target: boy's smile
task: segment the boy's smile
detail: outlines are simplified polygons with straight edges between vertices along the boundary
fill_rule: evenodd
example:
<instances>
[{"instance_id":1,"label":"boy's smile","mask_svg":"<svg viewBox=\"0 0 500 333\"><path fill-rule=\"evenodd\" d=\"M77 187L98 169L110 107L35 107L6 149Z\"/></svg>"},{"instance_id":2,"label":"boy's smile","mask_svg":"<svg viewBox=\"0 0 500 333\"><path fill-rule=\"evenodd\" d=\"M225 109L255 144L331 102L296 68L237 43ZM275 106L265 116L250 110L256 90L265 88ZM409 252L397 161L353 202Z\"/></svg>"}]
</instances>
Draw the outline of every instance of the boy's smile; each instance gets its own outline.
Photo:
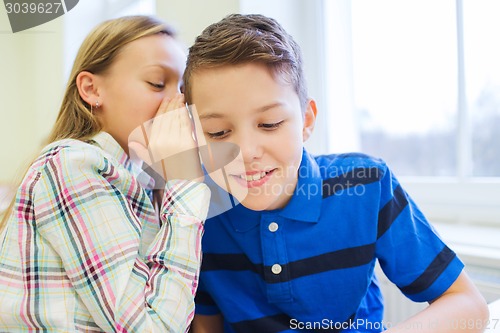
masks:
<instances>
[{"instance_id":1,"label":"boy's smile","mask_svg":"<svg viewBox=\"0 0 500 333\"><path fill-rule=\"evenodd\" d=\"M270 179L275 169L268 171L248 171L243 174L235 175L231 175L237 182L243 186L250 188L256 187L262 185Z\"/></svg>"},{"instance_id":2,"label":"boy's smile","mask_svg":"<svg viewBox=\"0 0 500 333\"><path fill-rule=\"evenodd\" d=\"M309 136L314 125L316 111L313 100L309 102L304 114L297 94L291 85L286 82L286 74L275 74L265 65L254 63L247 63L238 65L228 65L211 68L203 68L194 72L192 78L192 100L198 112L207 143L228 142L238 145L240 152L239 156L224 167L225 174L215 172L210 175L218 185L230 191L245 207L255 210L268 210L284 208L293 194L297 183L297 172L301 162L303 143Z\"/></svg>"}]
</instances>

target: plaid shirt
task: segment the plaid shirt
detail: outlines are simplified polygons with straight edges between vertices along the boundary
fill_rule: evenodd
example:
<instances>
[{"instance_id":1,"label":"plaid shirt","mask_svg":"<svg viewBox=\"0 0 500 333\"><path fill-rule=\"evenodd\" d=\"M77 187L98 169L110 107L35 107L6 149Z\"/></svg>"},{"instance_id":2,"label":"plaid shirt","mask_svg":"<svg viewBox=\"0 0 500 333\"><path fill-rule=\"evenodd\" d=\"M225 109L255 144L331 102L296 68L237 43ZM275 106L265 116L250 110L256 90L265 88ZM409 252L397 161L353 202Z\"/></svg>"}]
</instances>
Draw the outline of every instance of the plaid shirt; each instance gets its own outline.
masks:
<instances>
[{"instance_id":1,"label":"plaid shirt","mask_svg":"<svg viewBox=\"0 0 500 333\"><path fill-rule=\"evenodd\" d=\"M194 309L194 295L197 287L201 255L200 244L210 193L206 185L187 181L171 181L167 184L161 209L156 213L144 184L135 176L134 167L123 150L109 134L101 132L89 144L76 140L63 140L47 146L28 171L16 195L16 203L5 230L5 238L0 239L0 332L28 332L41 330L51 332L185 332L192 320Z\"/></svg>"}]
</instances>

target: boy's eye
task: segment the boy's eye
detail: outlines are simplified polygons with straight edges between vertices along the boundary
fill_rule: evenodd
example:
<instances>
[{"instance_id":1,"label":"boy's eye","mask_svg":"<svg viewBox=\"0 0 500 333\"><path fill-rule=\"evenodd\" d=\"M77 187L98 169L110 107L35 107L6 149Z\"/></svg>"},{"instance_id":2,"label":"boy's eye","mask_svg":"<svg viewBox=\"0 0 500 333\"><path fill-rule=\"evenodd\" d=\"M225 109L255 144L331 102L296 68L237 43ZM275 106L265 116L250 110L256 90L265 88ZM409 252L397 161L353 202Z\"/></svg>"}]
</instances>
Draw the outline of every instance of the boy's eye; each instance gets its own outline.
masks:
<instances>
[{"instance_id":1,"label":"boy's eye","mask_svg":"<svg viewBox=\"0 0 500 333\"><path fill-rule=\"evenodd\" d=\"M216 139L220 139L226 136L229 132L229 130L222 130L224 131L212 132L208 132L206 133L209 138Z\"/></svg>"},{"instance_id":2,"label":"boy's eye","mask_svg":"<svg viewBox=\"0 0 500 333\"><path fill-rule=\"evenodd\" d=\"M267 130L270 130L278 128L279 126L283 124L284 121L279 121L281 122L273 123L264 123L257 125L261 128L263 128Z\"/></svg>"}]
</instances>

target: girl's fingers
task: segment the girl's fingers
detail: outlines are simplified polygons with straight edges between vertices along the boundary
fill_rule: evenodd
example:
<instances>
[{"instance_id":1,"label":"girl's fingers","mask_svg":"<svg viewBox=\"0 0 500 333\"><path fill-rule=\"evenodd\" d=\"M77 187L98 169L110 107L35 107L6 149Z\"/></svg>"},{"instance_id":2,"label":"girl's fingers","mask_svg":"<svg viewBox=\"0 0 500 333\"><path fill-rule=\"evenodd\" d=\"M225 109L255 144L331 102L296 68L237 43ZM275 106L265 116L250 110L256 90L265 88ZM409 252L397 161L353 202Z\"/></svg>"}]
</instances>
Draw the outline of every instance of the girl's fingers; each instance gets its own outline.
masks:
<instances>
[{"instance_id":1,"label":"girl's fingers","mask_svg":"<svg viewBox=\"0 0 500 333\"><path fill-rule=\"evenodd\" d=\"M196 109L191 116L184 102L184 97L181 93L171 98L164 98L160 105L155 117L141 126L129 144L131 151L138 157L151 166L156 165L161 161L166 167L175 169L182 169L182 165L178 165L180 157L193 156L193 161L198 159L198 146L205 143L204 137ZM197 139L201 141L197 145Z\"/></svg>"},{"instance_id":2,"label":"girl's fingers","mask_svg":"<svg viewBox=\"0 0 500 333\"><path fill-rule=\"evenodd\" d=\"M162 101L159 107L155 116L158 116L166 112L167 109L169 104L174 97L175 99L175 95L173 98L169 97L165 97Z\"/></svg>"},{"instance_id":3,"label":"girl's fingers","mask_svg":"<svg viewBox=\"0 0 500 333\"><path fill-rule=\"evenodd\" d=\"M171 97L165 97L159 107L157 114L158 115L184 107L184 95L182 94L176 94L175 96Z\"/></svg>"},{"instance_id":4,"label":"girl's fingers","mask_svg":"<svg viewBox=\"0 0 500 333\"><path fill-rule=\"evenodd\" d=\"M162 128L164 124L165 119L164 119L163 115L170 111L174 110L179 104L179 100L181 94L176 94L175 96L171 97L166 96L162 101L159 107L155 116L151 121L151 126L149 134L149 138L151 142L156 142L162 135ZM183 94L182 99L183 101Z\"/></svg>"},{"instance_id":5,"label":"girl's fingers","mask_svg":"<svg viewBox=\"0 0 500 333\"><path fill-rule=\"evenodd\" d=\"M141 159L144 161L147 161L143 158L143 151L148 149L149 143L149 137L151 122L146 122L133 130L130 134L128 139L129 155L132 160ZM141 150L141 152L138 151Z\"/></svg>"},{"instance_id":6,"label":"girl's fingers","mask_svg":"<svg viewBox=\"0 0 500 333\"><path fill-rule=\"evenodd\" d=\"M151 136L151 140L156 140L161 133L162 133L162 129L164 121L164 117L160 117L170 111L172 111L184 107L184 94L177 94L172 97L165 97L162 101L156 114L152 121Z\"/></svg>"},{"instance_id":7,"label":"girl's fingers","mask_svg":"<svg viewBox=\"0 0 500 333\"><path fill-rule=\"evenodd\" d=\"M195 104L189 106L189 108L194 126L193 131L198 147L206 146L206 142L204 134L198 114Z\"/></svg>"}]
</instances>

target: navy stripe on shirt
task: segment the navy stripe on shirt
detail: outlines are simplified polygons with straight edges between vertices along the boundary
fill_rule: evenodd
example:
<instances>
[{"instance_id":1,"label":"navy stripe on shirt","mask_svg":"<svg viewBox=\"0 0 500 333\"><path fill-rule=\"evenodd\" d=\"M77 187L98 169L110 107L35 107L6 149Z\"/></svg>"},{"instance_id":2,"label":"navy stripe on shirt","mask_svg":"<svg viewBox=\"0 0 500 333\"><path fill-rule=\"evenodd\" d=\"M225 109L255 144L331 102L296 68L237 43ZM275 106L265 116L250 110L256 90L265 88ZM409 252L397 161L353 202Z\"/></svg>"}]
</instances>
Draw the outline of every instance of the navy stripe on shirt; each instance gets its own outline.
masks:
<instances>
[{"instance_id":1,"label":"navy stripe on shirt","mask_svg":"<svg viewBox=\"0 0 500 333\"><path fill-rule=\"evenodd\" d=\"M375 243L366 245L344 249L315 256L304 259L291 262L286 266L290 266L291 271L290 273L291 279L324 272L332 270L361 266L369 263L374 259Z\"/></svg>"},{"instance_id":2,"label":"navy stripe on shirt","mask_svg":"<svg viewBox=\"0 0 500 333\"><path fill-rule=\"evenodd\" d=\"M409 285L399 289L404 293L408 295L412 294L416 294L424 291L431 286L434 282L445 270L451 262L456 256L454 252L446 246L445 246L421 275Z\"/></svg>"},{"instance_id":3,"label":"navy stripe on shirt","mask_svg":"<svg viewBox=\"0 0 500 333\"><path fill-rule=\"evenodd\" d=\"M195 296L195 303L200 304L202 304L212 306L216 304L215 302L210 295L210 294L204 291L198 290Z\"/></svg>"},{"instance_id":4,"label":"navy stripe on shirt","mask_svg":"<svg viewBox=\"0 0 500 333\"><path fill-rule=\"evenodd\" d=\"M349 189L349 188L361 185L365 185L379 181L382 174L381 170L376 167L372 167L368 168L356 168L343 174L336 177L330 178L323 180L322 191L323 189L323 198L326 198L335 194L343 190Z\"/></svg>"},{"instance_id":5,"label":"navy stripe on shirt","mask_svg":"<svg viewBox=\"0 0 500 333\"><path fill-rule=\"evenodd\" d=\"M273 333L280 332L284 330L289 330L290 326L291 318L284 314L278 314L251 320L247 320L234 323L231 323L231 327L238 333Z\"/></svg>"},{"instance_id":6,"label":"navy stripe on shirt","mask_svg":"<svg viewBox=\"0 0 500 333\"><path fill-rule=\"evenodd\" d=\"M262 265L252 263L245 254L227 254L207 253L203 253L203 259L201 269L203 271L223 270L236 271L253 271L258 274L263 275L263 269Z\"/></svg>"},{"instance_id":7,"label":"navy stripe on shirt","mask_svg":"<svg viewBox=\"0 0 500 333\"><path fill-rule=\"evenodd\" d=\"M225 254L205 253L203 258L202 267L203 271L223 270L236 271L253 271L264 277L265 282L270 283L279 283L286 282L301 277L320 273L332 270L360 266L370 263L374 259L375 244L366 245L339 250L295 261L282 265L282 274L272 274L271 267L252 263L245 254Z\"/></svg>"},{"instance_id":8,"label":"navy stripe on shirt","mask_svg":"<svg viewBox=\"0 0 500 333\"><path fill-rule=\"evenodd\" d=\"M381 237L390 227L395 220L400 214L403 210L408 205L408 201L403 190L401 186L397 186L394 191L392 199L380 210L378 220L378 228L377 239Z\"/></svg>"},{"instance_id":9,"label":"navy stripe on shirt","mask_svg":"<svg viewBox=\"0 0 500 333\"><path fill-rule=\"evenodd\" d=\"M296 329L292 326L298 322L291 320L293 319L284 314L277 314L252 320L248 320L232 323L231 326L237 333L274 333L281 332L285 330ZM323 332L338 333L342 331L344 327L349 327L355 318L355 314L352 314L345 322L340 325L324 325L324 323L319 323L322 327L311 330L311 332Z\"/></svg>"}]
</instances>

